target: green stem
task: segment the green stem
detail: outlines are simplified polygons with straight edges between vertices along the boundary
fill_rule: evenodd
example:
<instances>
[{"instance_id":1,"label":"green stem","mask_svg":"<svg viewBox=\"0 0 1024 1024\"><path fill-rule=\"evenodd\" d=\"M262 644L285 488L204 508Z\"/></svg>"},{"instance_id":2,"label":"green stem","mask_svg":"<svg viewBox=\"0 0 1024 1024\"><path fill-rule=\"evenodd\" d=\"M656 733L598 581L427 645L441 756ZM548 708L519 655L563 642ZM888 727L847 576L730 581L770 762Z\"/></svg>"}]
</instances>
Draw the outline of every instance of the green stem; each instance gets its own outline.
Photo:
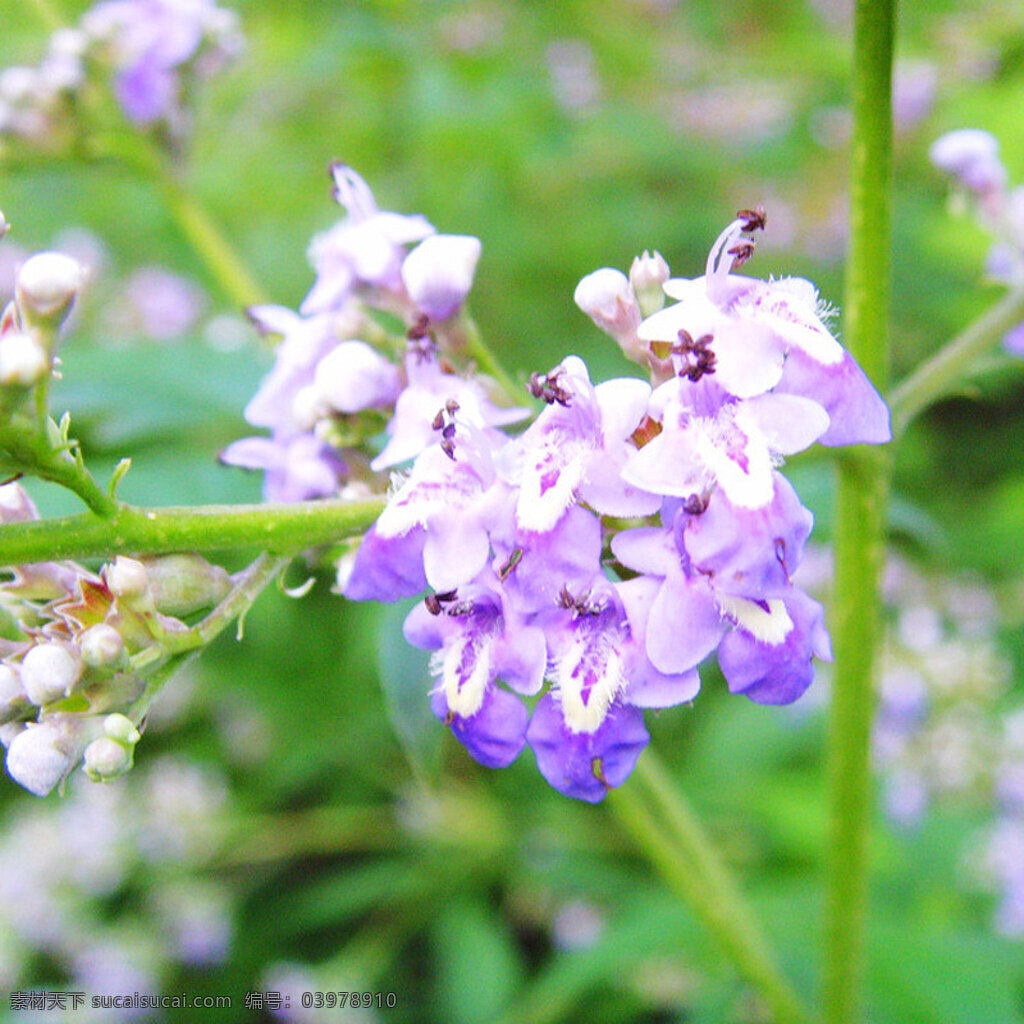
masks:
<instances>
[{"instance_id":1,"label":"green stem","mask_svg":"<svg viewBox=\"0 0 1024 1024\"><path fill-rule=\"evenodd\" d=\"M970 377L974 362L1002 339L1009 330L1024 320L1024 287L1018 286L1007 293L1002 299L932 356L890 393L890 405L892 412L894 436L899 437L916 416L934 402L961 389L964 380Z\"/></svg>"},{"instance_id":2,"label":"green stem","mask_svg":"<svg viewBox=\"0 0 1024 1024\"><path fill-rule=\"evenodd\" d=\"M829 791L830 813L824 971L824 1018L827 1024L855 1024L860 1019L867 895L867 846L871 810L870 735L874 704L874 676L879 644L879 584L885 556L886 511L891 460L886 449L860 447L849 450L839 462L833 630L836 662L829 725ZM844 338L849 349L883 393L888 383L891 275L891 77L895 22L895 0L856 0L851 185L851 228L844 312Z\"/></svg>"},{"instance_id":3,"label":"green stem","mask_svg":"<svg viewBox=\"0 0 1024 1024\"><path fill-rule=\"evenodd\" d=\"M137 726L144 720L152 703L164 685L184 664L210 643L230 624L244 615L269 583L288 566L292 556L262 553L249 567L235 577L233 587L219 604L194 627L179 633L167 632L152 650L170 658L148 677L144 691L132 706L130 716Z\"/></svg>"},{"instance_id":4,"label":"green stem","mask_svg":"<svg viewBox=\"0 0 1024 1024\"><path fill-rule=\"evenodd\" d=\"M81 459L76 442L69 442L69 447L51 447L49 435L51 426L44 414L41 429L35 430L19 416L14 416L0 423L0 453L3 463L62 486L76 494L96 516L105 519L115 514L119 505L111 496L102 490L86 469Z\"/></svg>"},{"instance_id":5,"label":"green stem","mask_svg":"<svg viewBox=\"0 0 1024 1024\"><path fill-rule=\"evenodd\" d=\"M49 0L28 0L28 5L34 9L39 18L49 31L55 31L64 26L64 21Z\"/></svg>"},{"instance_id":6,"label":"green stem","mask_svg":"<svg viewBox=\"0 0 1024 1024\"><path fill-rule=\"evenodd\" d=\"M314 501L290 504L230 505L148 509L118 503L115 513L104 520L88 514L45 520L9 523L0 528L0 566L66 559L109 558L119 554L152 555L183 551L211 551L248 548L287 554L360 534L375 520L384 506L383 499L357 502L337 500Z\"/></svg>"},{"instance_id":7,"label":"green stem","mask_svg":"<svg viewBox=\"0 0 1024 1024\"><path fill-rule=\"evenodd\" d=\"M633 782L612 793L608 801L636 842L669 885L676 890L724 948L738 971L758 990L778 1024L805 1024L812 1019L782 974L739 889L687 801L670 780L651 750L646 751L635 769Z\"/></svg>"},{"instance_id":8,"label":"green stem","mask_svg":"<svg viewBox=\"0 0 1024 1024\"><path fill-rule=\"evenodd\" d=\"M165 160L153 160L157 182L172 214L189 241L225 294L232 302L243 309L266 301L261 288L255 282L237 252L193 194L181 183Z\"/></svg>"},{"instance_id":9,"label":"green stem","mask_svg":"<svg viewBox=\"0 0 1024 1024\"><path fill-rule=\"evenodd\" d=\"M516 383L484 341L476 321L465 311L459 321L465 333L465 352L481 370L488 375L498 384L508 401L514 404L521 404L524 396L524 388Z\"/></svg>"}]
</instances>

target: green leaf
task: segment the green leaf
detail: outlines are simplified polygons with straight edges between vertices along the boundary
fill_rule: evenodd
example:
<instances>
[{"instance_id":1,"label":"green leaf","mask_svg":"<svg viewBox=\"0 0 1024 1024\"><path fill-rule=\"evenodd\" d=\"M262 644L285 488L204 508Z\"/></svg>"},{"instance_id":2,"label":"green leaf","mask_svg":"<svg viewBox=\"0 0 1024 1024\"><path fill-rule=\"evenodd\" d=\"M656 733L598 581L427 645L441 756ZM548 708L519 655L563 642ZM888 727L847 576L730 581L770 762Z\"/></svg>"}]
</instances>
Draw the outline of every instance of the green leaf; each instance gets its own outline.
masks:
<instances>
[{"instance_id":1,"label":"green leaf","mask_svg":"<svg viewBox=\"0 0 1024 1024\"><path fill-rule=\"evenodd\" d=\"M402 624L414 602L406 601L384 606L378 616L378 664L387 712L397 737L413 769L431 779L437 773L445 730L430 709L429 694L433 684L429 666L431 654L408 645L402 634Z\"/></svg>"},{"instance_id":2,"label":"green leaf","mask_svg":"<svg viewBox=\"0 0 1024 1024\"><path fill-rule=\"evenodd\" d=\"M482 1024L493 1019L496 1013L511 1000L521 984L523 969L520 956L509 936L507 928L494 912L481 902L458 898L445 903L431 930L433 945L438 961L438 1002L443 1011L443 1018L453 1024Z\"/></svg>"}]
</instances>

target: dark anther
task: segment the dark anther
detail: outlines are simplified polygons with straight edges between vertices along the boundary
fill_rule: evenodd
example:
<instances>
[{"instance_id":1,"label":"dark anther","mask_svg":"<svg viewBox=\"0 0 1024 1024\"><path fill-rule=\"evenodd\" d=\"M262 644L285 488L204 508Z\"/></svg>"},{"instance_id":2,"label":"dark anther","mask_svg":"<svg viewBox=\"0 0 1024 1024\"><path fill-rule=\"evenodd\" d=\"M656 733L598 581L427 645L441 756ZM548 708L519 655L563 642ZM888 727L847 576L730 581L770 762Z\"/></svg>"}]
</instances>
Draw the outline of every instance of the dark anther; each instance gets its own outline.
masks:
<instances>
[{"instance_id":1,"label":"dark anther","mask_svg":"<svg viewBox=\"0 0 1024 1024\"><path fill-rule=\"evenodd\" d=\"M442 409L438 411L431 423L432 429L441 433L440 445L445 454L455 462L455 443L457 427L454 418L455 413L459 408L458 402L453 399L448 399Z\"/></svg>"},{"instance_id":2,"label":"dark anther","mask_svg":"<svg viewBox=\"0 0 1024 1024\"><path fill-rule=\"evenodd\" d=\"M446 610L444 606L452 604L456 599L458 591L454 590L433 594L427 594L424 599L424 603L429 613L436 616ZM452 611L450 607L447 612L451 615Z\"/></svg>"},{"instance_id":3,"label":"dark anther","mask_svg":"<svg viewBox=\"0 0 1024 1024\"><path fill-rule=\"evenodd\" d=\"M709 503L709 497L704 494L694 493L687 497L683 505L683 511L690 515L702 515L706 510Z\"/></svg>"},{"instance_id":4,"label":"dark anther","mask_svg":"<svg viewBox=\"0 0 1024 1024\"><path fill-rule=\"evenodd\" d=\"M679 341L673 348L673 355L681 358L681 365L677 375L686 377L692 382L698 382L703 375L714 373L716 366L716 356L709 346L713 340L713 335L703 335L696 340L684 329L678 332Z\"/></svg>"},{"instance_id":5,"label":"dark anther","mask_svg":"<svg viewBox=\"0 0 1024 1024\"><path fill-rule=\"evenodd\" d=\"M524 555L524 550L517 547L512 551L504 564L497 570L497 574L500 581L504 582L515 569L522 559Z\"/></svg>"},{"instance_id":6,"label":"dark anther","mask_svg":"<svg viewBox=\"0 0 1024 1024\"><path fill-rule=\"evenodd\" d=\"M764 230L767 222L767 214L762 204L758 203L753 209L743 209L737 212L737 219L744 220L743 231L748 233L758 230Z\"/></svg>"},{"instance_id":7,"label":"dark anther","mask_svg":"<svg viewBox=\"0 0 1024 1024\"><path fill-rule=\"evenodd\" d=\"M749 240L744 240L739 242L728 250L728 253L734 257L733 267L737 267L741 266L749 260L754 253L756 247L754 242Z\"/></svg>"},{"instance_id":8,"label":"dark anther","mask_svg":"<svg viewBox=\"0 0 1024 1024\"><path fill-rule=\"evenodd\" d=\"M563 370L559 368L549 374L531 373L527 386L531 394L536 398L541 399L550 405L557 403L567 408L571 403L571 394L558 382Z\"/></svg>"},{"instance_id":9,"label":"dark anther","mask_svg":"<svg viewBox=\"0 0 1024 1024\"><path fill-rule=\"evenodd\" d=\"M572 612L572 618L576 619L583 615L597 615L604 609L604 603L600 601L592 601L588 589L577 597L573 597L568 589L567 585L563 585L556 600L557 606Z\"/></svg>"},{"instance_id":10,"label":"dark anther","mask_svg":"<svg viewBox=\"0 0 1024 1024\"><path fill-rule=\"evenodd\" d=\"M430 333L430 321L428 316L421 314L407 332L407 337L409 341L418 342L428 338Z\"/></svg>"}]
</instances>

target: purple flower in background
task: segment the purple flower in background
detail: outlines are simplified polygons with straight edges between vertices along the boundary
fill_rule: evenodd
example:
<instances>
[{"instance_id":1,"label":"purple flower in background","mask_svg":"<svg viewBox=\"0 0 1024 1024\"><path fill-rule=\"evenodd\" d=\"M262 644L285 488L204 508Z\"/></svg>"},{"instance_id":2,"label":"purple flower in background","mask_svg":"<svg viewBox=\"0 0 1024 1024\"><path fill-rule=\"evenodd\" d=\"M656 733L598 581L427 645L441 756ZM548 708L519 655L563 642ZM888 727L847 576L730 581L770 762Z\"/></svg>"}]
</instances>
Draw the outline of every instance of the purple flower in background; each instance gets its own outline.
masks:
<instances>
[{"instance_id":1,"label":"purple flower in background","mask_svg":"<svg viewBox=\"0 0 1024 1024\"><path fill-rule=\"evenodd\" d=\"M210 0L106 0L92 7L82 18L81 28L88 38L104 47L115 69L115 93L126 115L133 121L146 125L172 117L180 106L184 92L181 75L190 63L197 74L207 74L240 48L240 40L235 13L219 7ZM197 62L201 54L205 62Z\"/></svg>"},{"instance_id":2,"label":"purple flower in background","mask_svg":"<svg viewBox=\"0 0 1024 1024\"><path fill-rule=\"evenodd\" d=\"M222 463L265 472L264 495L267 501L292 502L328 497L336 493L341 480L347 472L346 464L337 451L311 434L287 435L276 431L272 437L252 437L233 442L219 455Z\"/></svg>"}]
</instances>

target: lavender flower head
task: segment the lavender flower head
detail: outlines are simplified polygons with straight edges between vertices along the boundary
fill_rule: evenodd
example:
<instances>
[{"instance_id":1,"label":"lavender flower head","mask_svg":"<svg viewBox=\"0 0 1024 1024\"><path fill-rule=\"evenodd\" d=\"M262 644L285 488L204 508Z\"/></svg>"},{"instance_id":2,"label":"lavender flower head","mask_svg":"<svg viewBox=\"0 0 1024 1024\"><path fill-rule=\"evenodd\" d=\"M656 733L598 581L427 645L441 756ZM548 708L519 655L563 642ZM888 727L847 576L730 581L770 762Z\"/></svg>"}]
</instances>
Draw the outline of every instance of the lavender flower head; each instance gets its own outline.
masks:
<instances>
[{"instance_id":1,"label":"lavender flower head","mask_svg":"<svg viewBox=\"0 0 1024 1024\"><path fill-rule=\"evenodd\" d=\"M582 280L576 303L636 361L648 364L651 382L629 377L593 384L584 361L575 356L529 378L528 391L545 406L527 429L514 437L503 430L522 414L490 403L444 364L458 356L458 340L423 313L424 293L464 296L459 270L443 290L416 264L433 245L475 261L475 247L431 235L404 261L402 297L419 306L420 318L408 332L404 381L376 468L415 459L340 579L343 592L352 599L395 600L427 592L405 623L406 640L433 652L431 705L472 757L491 768L508 765L529 745L545 780L567 795L595 803L628 777L648 740L643 711L692 702L700 688L699 664L715 651L730 690L764 705L793 702L810 686L814 660L832 657L821 606L793 583L813 520L779 470L784 457L812 444L883 443L890 438L888 411L872 384L827 328L828 312L806 280L760 281L733 273L752 255L764 212L743 210L713 245L703 277L673 280L661 256L639 258L630 276L606 268ZM336 295L350 294L356 275L348 274ZM662 286L674 304L667 306L653 292ZM449 319L451 312L442 304L432 314Z\"/></svg>"}]
</instances>

